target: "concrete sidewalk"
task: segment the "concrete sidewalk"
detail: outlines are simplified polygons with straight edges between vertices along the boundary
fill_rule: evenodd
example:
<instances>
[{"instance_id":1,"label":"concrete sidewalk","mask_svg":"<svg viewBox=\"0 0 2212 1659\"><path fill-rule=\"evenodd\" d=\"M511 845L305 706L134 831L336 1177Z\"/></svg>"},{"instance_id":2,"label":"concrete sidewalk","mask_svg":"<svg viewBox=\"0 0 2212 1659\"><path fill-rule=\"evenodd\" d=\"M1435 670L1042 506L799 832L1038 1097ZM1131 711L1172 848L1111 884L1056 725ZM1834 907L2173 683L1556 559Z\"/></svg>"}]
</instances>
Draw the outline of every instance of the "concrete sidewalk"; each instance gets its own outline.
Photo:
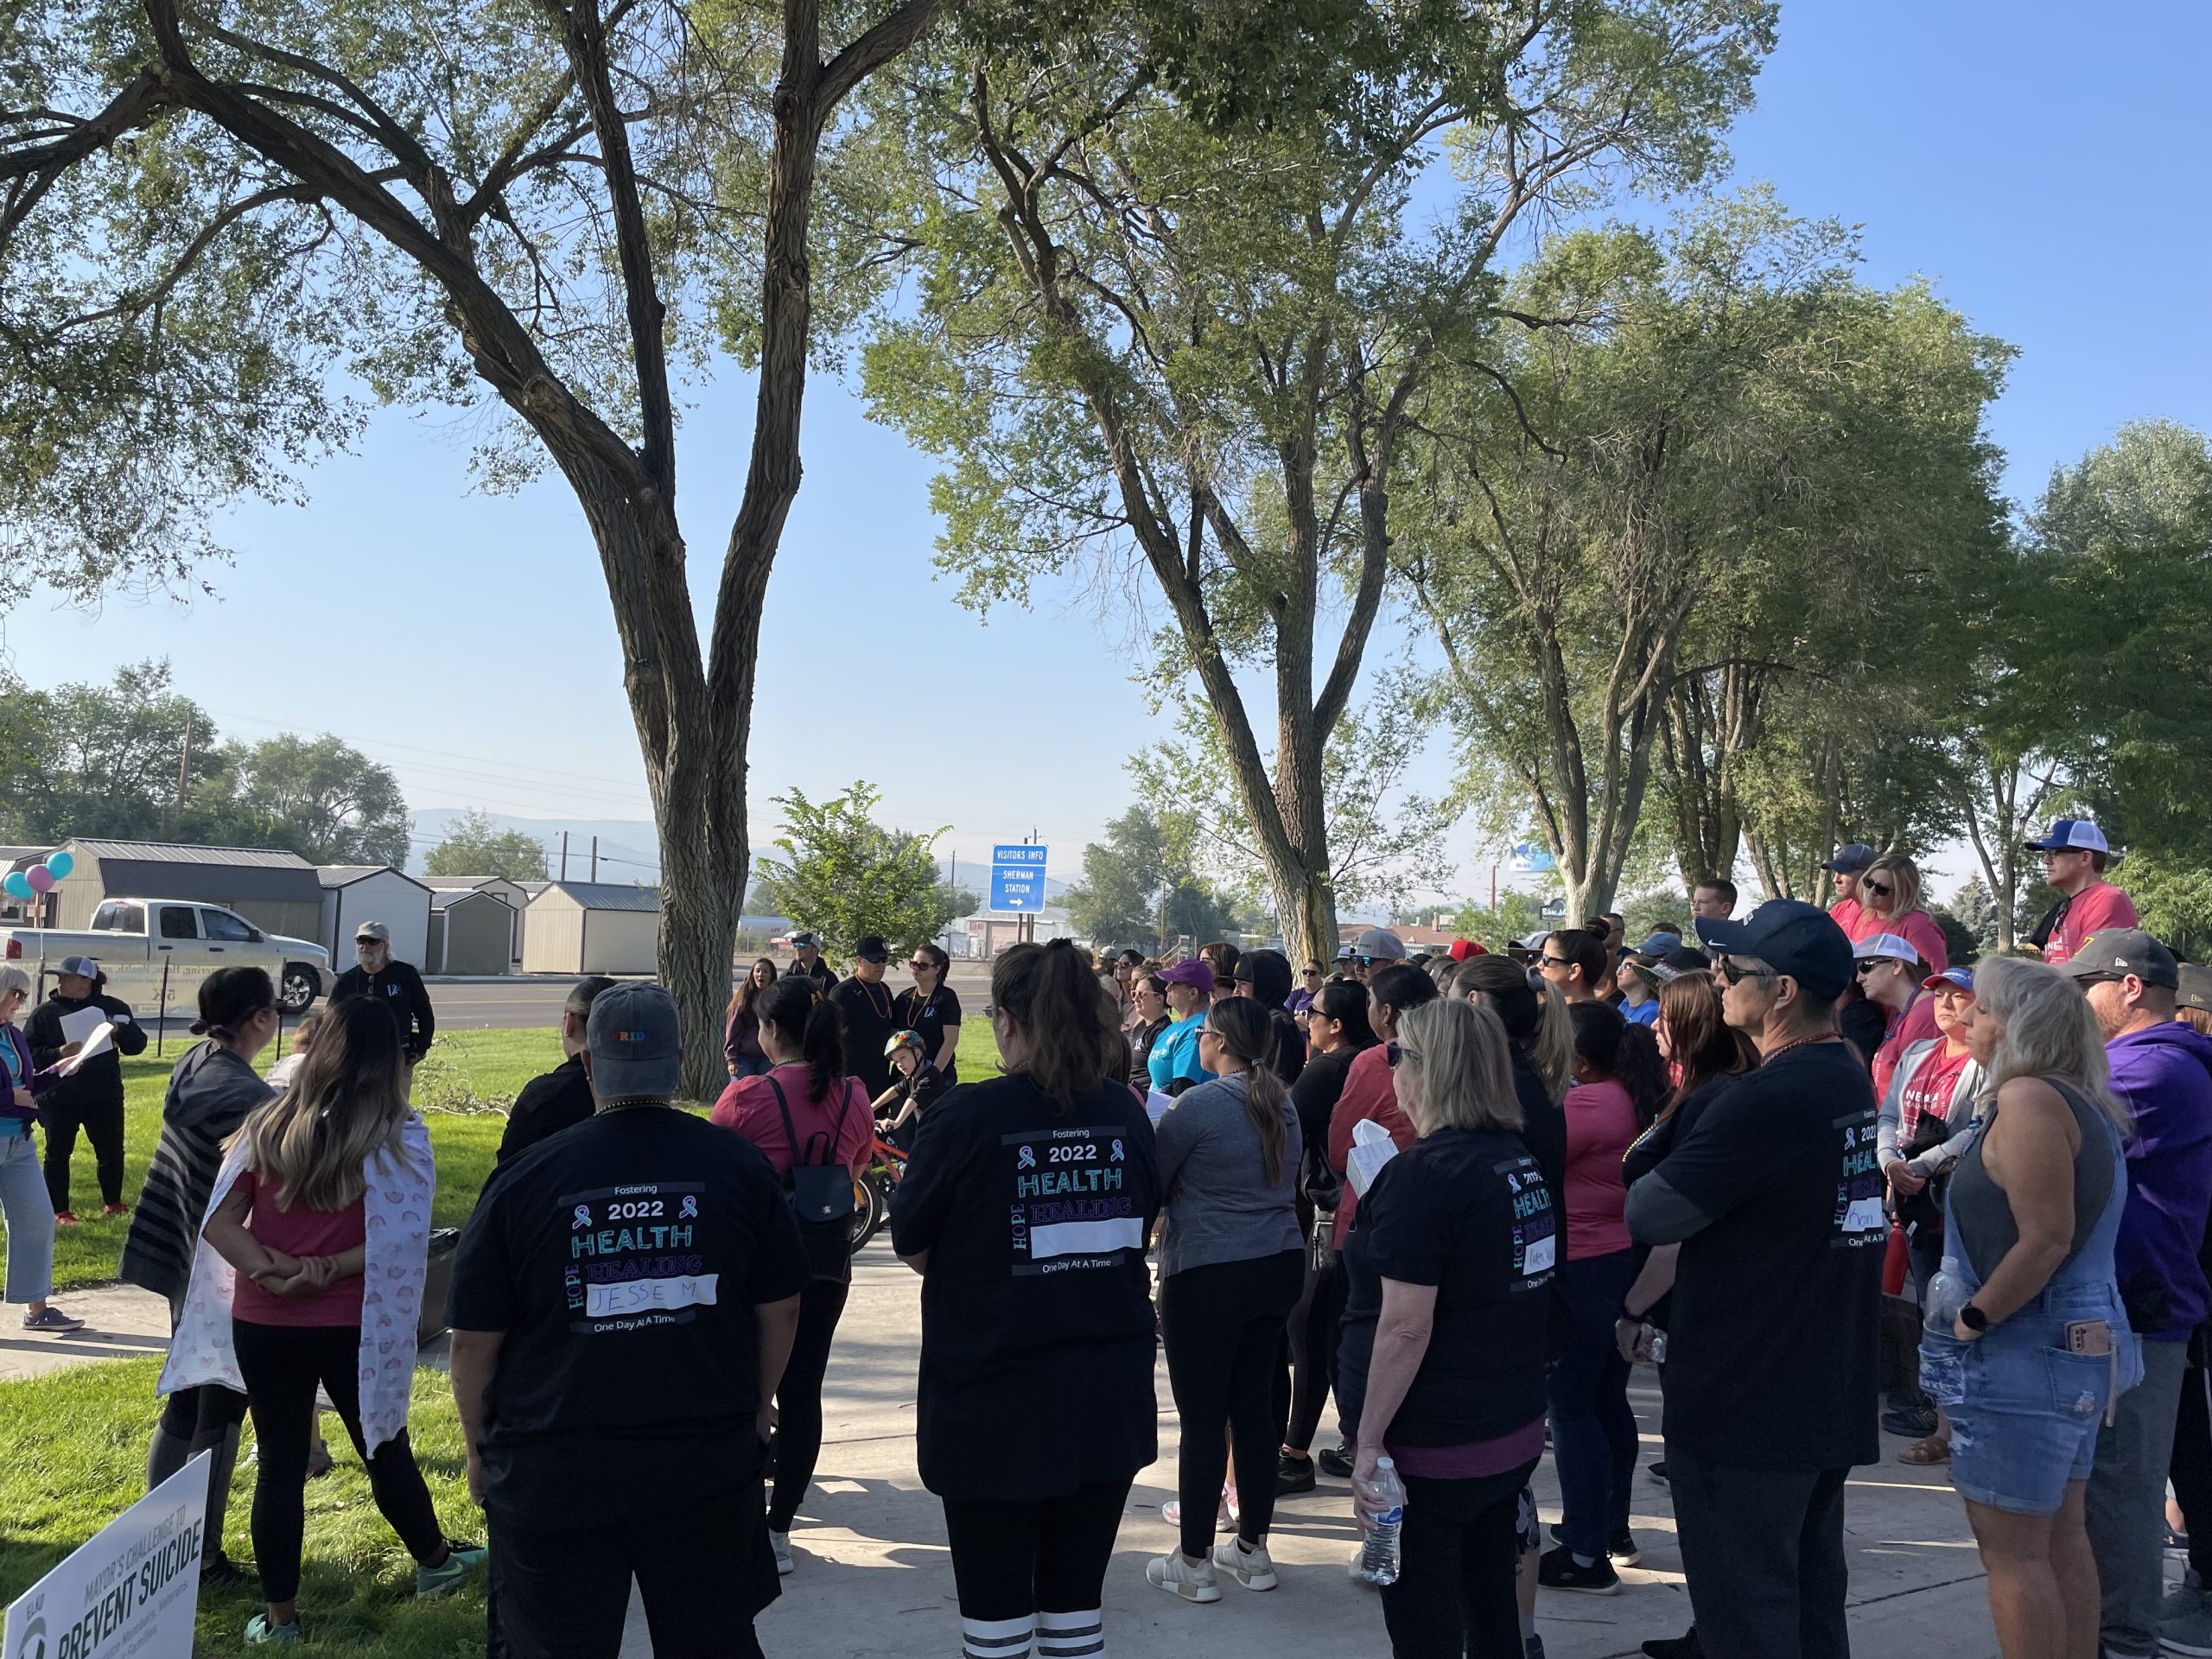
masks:
<instances>
[{"instance_id":1,"label":"concrete sidewalk","mask_svg":"<svg viewBox=\"0 0 2212 1659\"><path fill-rule=\"evenodd\" d=\"M954 1656L960 1649L957 1611L938 1502L918 1485L912 1442L918 1284L878 1240L861 1256L832 1355L825 1405L826 1441L814 1488L791 1535L797 1569L757 1625L763 1647L779 1659L836 1659L886 1653ZM1142 1564L1175 1542L1158 1510L1174 1494L1175 1421L1164 1364L1158 1373L1161 1456L1134 1489L1104 1593L1109 1651L1163 1659L1280 1659L1283 1654L1378 1655L1389 1649L1376 1596L1350 1583L1344 1570L1356 1539L1347 1485L1323 1479L1319 1491L1280 1503L1270 1546L1283 1580L1279 1591L1255 1596L1227 1584L1219 1605L1187 1605L1147 1585ZM1858 1471L1848 1492L1853 1643L1859 1652L1942 1653L1944 1659L1993 1659L1997 1653L1978 1559L1961 1504L1942 1473L1887 1463ZM1646 1637L1680 1635L1690 1622L1667 1491L1639 1471L1631 1519L1644 1562L1624 1572L1624 1592L1610 1598L1541 1592L1538 1623L1552 1659L1635 1655ZM1659 1457L1656 1381L1642 1370L1632 1390L1649 1461ZM647 1659L652 1650L639 1607L633 1605L623 1659ZM1557 1488L1548 1459L1538 1471L1538 1497L1545 1522L1559 1519ZM1885 1436L1885 1454L1904 1443Z\"/></svg>"}]
</instances>

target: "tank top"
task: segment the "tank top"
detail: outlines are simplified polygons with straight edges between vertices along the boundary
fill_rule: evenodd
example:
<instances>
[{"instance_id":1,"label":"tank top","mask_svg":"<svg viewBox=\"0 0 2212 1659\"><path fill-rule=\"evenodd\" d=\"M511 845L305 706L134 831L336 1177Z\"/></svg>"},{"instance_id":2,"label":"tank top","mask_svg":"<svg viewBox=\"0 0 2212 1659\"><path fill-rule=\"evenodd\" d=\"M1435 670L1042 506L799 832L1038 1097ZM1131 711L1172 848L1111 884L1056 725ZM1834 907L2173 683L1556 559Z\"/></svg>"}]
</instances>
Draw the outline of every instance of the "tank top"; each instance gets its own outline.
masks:
<instances>
[{"instance_id":1,"label":"tank top","mask_svg":"<svg viewBox=\"0 0 2212 1659\"><path fill-rule=\"evenodd\" d=\"M1977 1282L1983 1282L2018 1241L2018 1232L2006 1193L1996 1185L1985 1166L1982 1155L1988 1128L1996 1121L1997 1107L1993 1100L1986 1119L1953 1173L1948 1199L1951 1224ZM2115 1166L2113 1132L2101 1110L2069 1085L2050 1079L2074 1115L2081 1143L2073 1166L2074 1228L2067 1256L2052 1275L2056 1282L2080 1254L2114 1196Z\"/></svg>"}]
</instances>

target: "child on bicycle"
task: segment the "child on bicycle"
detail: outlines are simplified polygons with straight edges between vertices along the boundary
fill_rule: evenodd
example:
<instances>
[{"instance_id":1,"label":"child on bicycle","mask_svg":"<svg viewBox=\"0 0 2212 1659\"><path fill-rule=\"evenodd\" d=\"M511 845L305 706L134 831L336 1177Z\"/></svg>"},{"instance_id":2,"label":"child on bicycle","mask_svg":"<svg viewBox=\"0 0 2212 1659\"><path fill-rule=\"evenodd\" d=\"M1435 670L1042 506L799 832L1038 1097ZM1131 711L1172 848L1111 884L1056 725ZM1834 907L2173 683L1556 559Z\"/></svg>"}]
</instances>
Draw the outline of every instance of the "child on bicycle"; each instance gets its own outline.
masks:
<instances>
[{"instance_id":1,"label":"child on bicycle","mask_svg":"<svg viewBox=\"0 0 2212 1659\"><path fill-rule=\"evenodd\" d=\"M942 1075L925 1056L924 1040L918 1032L909 1029L895 1032L886 1044L885 1053L893 1073L892 1084L872 1103L878 1116L897 1106L896 1113L881 1138L904 1153L911 1152L919 1118L944 1090Z\"/></svg>"}]
</instances>

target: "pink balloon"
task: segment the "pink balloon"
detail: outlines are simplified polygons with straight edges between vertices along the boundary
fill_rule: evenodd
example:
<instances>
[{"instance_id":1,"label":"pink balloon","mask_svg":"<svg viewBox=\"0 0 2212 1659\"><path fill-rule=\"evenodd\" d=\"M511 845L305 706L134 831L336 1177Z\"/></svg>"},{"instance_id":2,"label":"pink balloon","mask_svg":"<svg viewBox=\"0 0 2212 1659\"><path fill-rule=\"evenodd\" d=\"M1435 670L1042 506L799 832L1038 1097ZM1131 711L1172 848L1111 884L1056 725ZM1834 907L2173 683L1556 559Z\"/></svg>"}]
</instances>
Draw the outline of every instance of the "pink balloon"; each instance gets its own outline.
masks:
<instances>
[{"instance_id":1,"label":"pink balloon","mask_svg":"<svg viewBox=\"0 0 2212 1659\"><path fill-rule=\"evenodd\" d=\"M31 868L27 874L27 880L35 893L44 893L54 887L55 879L51 871L42 864Z\"/></svg>"}]
</instances>

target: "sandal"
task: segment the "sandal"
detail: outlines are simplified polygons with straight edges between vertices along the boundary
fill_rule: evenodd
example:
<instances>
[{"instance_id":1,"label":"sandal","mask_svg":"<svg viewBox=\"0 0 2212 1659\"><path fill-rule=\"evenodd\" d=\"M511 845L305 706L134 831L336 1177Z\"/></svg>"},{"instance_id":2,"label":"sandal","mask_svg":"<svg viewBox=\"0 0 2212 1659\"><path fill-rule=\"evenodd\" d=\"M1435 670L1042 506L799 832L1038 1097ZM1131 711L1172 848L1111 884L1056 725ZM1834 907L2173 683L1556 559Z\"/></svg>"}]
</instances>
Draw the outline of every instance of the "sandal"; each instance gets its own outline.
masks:
<instances>
[{"instance_id":1,"label":"sandal","mask_svg":"<svg viewBox=\"0 0 2212 1659\"><path fill-rule=\"evenodd\" d=\"M1929 1435L1912 1442L1899 1449L1895 1457L1899 1463L1911 1465L1926 1466L1947 1464L1950 1459L1951 1453L1948 1438L1941 1435Z\"/></svg>"}]
</instances>

